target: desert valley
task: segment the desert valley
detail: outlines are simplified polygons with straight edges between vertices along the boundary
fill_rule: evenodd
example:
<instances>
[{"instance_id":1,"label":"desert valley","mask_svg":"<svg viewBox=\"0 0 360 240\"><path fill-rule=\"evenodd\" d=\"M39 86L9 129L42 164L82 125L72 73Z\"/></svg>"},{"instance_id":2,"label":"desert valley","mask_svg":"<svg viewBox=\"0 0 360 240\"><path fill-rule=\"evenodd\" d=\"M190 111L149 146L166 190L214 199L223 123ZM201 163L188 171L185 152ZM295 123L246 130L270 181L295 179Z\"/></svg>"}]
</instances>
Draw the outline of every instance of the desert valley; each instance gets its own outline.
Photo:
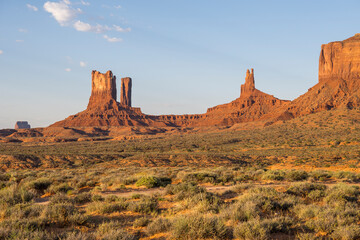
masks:
<instances>
[{"instance_id":1,"label":"desert valley","mask_svg":"<svg viewBox=\"0 0 360 240\"><path fill-rule=\"evenodd\" d=\"M319 60L319 82L293 101L279 99L256 88L254 69L247 70L245 80L240 89L241 95L232 102L212 107L202 114L174 115L149 115L142 113L140 108L132 106L132 82L137 80L129 77L121 78L121 89L118 101L115 75L110 71L103 73L93 70L91 76L92 91L87 108L83 111L43 128L0 130L1 205L0 210L0 239L360 239L360 233L360 170L360 33L347 39L322 45Z\"/></svg>"}]
</instances>

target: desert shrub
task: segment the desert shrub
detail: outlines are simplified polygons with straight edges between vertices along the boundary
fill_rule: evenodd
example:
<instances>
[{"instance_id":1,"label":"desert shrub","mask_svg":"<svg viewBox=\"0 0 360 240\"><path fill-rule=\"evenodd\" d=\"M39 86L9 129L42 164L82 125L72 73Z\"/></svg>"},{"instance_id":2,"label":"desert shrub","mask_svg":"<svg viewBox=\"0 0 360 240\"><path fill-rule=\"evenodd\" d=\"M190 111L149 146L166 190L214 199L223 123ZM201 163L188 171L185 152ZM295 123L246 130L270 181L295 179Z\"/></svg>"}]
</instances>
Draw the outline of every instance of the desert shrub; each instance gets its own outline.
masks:
<instances>
[{"instance_id":1,"label":"desert shrub","mask_svg":"<svg viewBox=\"0 0 360 240\"><path fill-rule=\"evenodd\" d=\"M40 216L42 212L44 207L42 206L26 203L24 204L17 204L11 207L6 207L6 209L2 216L3 218L20 219L22 220L23 219L39 217Z\"/></svg>"},{"instance_id":2,"label":"desert shrub","mask_svg":"<svg viewBox=\"0 0 360 240\"><path fill-rule=\"evenodd\" d=\"M205 193L206 191L206 189L197 185L198 184L190 183L179 183L181 184L173 185L168 185L166 189L166 194L176 195L175 196L176 200L181 200L185 198L193 196L196 194L201 193Z\"/></svg>"},{"instance_id":3,"label":"desert shrub","mask_svg":"<svg viewBox=\"0 0 360 240\"><path fill-rule=\"evenodd\" d=\"M94 194L96 195L92 195L92 201L97 202L104 201L104 198L100 195Z\"/></svg>"},{"instance_id":4,"label":"desert shrub","mask_svg":"<svg viewBox=\"0 0 360 240\"><path fill-rule=\"evenodd\" d=\"M286 191L286 193L302 197L307 197L311 192L315 191L319 191L323 194L325 193L326 187L325 185L316 183L294 183L296 184L292 184Z\"/></svg>"},{"instance_id":5,"label":"desert shrub","mask_svg":"<svg viewBox=\"0 0 360 240\"><path fill-rule=\"evenodd\" d=\"M51 233L41 230L37 230L25 228L21 228L17 229L9 227L0 227L0 239L7 239L5 240L12 239L22 239L26 240L39 239L56 239L57 236L53 233Z\"/></svg>"},{"instance_id":6,"label":"desert shrub","mask_svg":"<svg viewBox=\"0 0 360 240\"><path fill-rule=\"evenodd\" d=\"M203 192L205 193L199 193L189 197L185 198L182 204L183 207L188 209L191 208L195 207L195 209L199 212L203 213L204 212L209 212L218 213L220 208L223 203L223 200L216 196L215 194L207 192Z\"/></svg>"},{"instance_id":7,"label":"desert shrub","mask_svg":"<svg viewBox=\"0 0 360 240\"><path fill-rule=\"evenodd\" d=\"M5 181L6 182L10 180L11 176L9 174L5 173L0 173L0 181Z\"/></svg>"},{"instance_id":8,"label":"desert shrub","mask_svg":"<svg viewBox=\"0 0 360 240\"><path fill-rule=\"evenodd\" d=\"M147 234L151 236L157 233L165 232L169 231L170 227L171 227L171 223L169 219L165 218L157 218L148 225L146 229Z\"/></svg>"},{"instance_id":9,"label":"desert shrub","mask_svg":"<svg viewBox=\"0 0 360 240\"><path fill-rule=\"evenodd\" d=\"M138 181L138 177L128 177L130 178L126 178L122 180L122 183L125 185L130 185L136 183Z\"/></svg>"},{"instance_id":10,"label":"desert shrub","mask_svg":"<svg viewBox=\"0 0 360 240\"><path fill-rule=\"evenodd\" d=\"M262 179L265 180L270 180L281 181L285 179L285 175L286 175L284 171L280 170L270 170L266 171L262 176Z\"/></svg>"},{"instance_id":11,"label":"desert shrub","mask_svg":"<svg viewBox=\"0 0 360 240\"><path fill-rule=\"evenodd\" d=\"M34 198L35 194L31 191L29 191L24 188L22 188L18 187L14 184L10 186L2 189L0 191L0 202L4 204L13 205L20 203L25 203L30 201Z\"/></svg>"},{"instance_id":12,"label":"desert shrub","mask_svg":"<svg viewBox=\"0 0 360 240\"><path fill-rule=\"evenodd\" d=\"M286 174L286 179L292 181L299 181L306 180L309 176L307 172L302 170L290 170L292 171L287 171Z\"/></svg>"},{"instance_id":13,"label":"desert shrub","mask_svg":"<svg viewBox=\"0 0 360 240\"><path fill-rule=\"evenodd\" d=\"M144 176L137 180L136 185L137 187L144 186L148 188L160 187L164 187L171 183L171 179L169 178L160 178L153 176Z\"/></svg>"},{"instance_id":14,"label":"desert shrub","mask_svg":"<svg viewBox=\"0 0 360 240\"><path fill-rule=\"evenodd\" d=\"M91 202L92 200L92 195L91 193L83 192L84 193L80 193L76 195L73 199L74 202L79 204L88 203L86 202Z\"/></svg>"},{"instance_id":15,"label":"desert shrub","mask_svg":"<svg viewBox=\"0 0 360 240\"><path fill-rule=\"evenodd\" d=\"M92 213L92 212L96 212L102 214L109 214L115 212L119 212L127 209L128 205L129 205L126 201L122 201L122 202L111 203L97 202L93 202L88 205L86 209L86 211Z\"/></svg>"},{"instance_id":16,"label":"desert shrub","mask_svg":"<svg viewBox=\"0 0 360 240\"><path fill-rule=\"evenodd\" d=\"M129 233L122 229L121 230L121 225L119 222L113 221L109 221L111 222L105 222L99 225L97 229L96 234L97 235L99 239L106 240L134 240L139 239L138 237Z\"/></svg>"},{"instance_id":17,"label":"desert shrub","mask_svg":"<svg viewBox=\"0 0 360 240\"><path fill-rule=\"evenodd\" d=\"M314 180L321 181L325 181L332 177L331 173L327 171L323 170L315 170L317 171L313 171L309 173L310 178L311 176Z\"/></svg>"},{"instance_id":18,"label":"desert shrub","mask_svg":"<svg viewBox=\"0 0 360 240\"><path fill-rule=\"evenodd\" d=\"M70 198L70 197L65 194L60 192L61 193L58 193L54 195L50 198L50 204L65 203L72 203L73 201L74 200Z\"/></svg>"},{"instance_id":19,"label":"desert shrub","mask_svg":"<svg viewBox=\"0 0 360 240\"><path fill-rule=\"evenodd\" d=\"M355 224L351 224L351 225L340 226L335 229L331 236L333 239L350 240L360 239L360 229L359 225Z\"/></svg>"},{"instance_id":20,"label":"desert shrub","mask_svg":"<svg viewBox=\"0 0 360 240\"><path fill-rule=\"evenodd\" d=\"M49 192L54 194L57 193L61 192L62 193L66 193L71 190L73 190L73 188L66 183L61 183L57 185L52 184L48 189Z\"/></svg>"},{"instance_id":21,"label":"desert shrub","mask_svg":"<svg viewBox=\"0 0 360 240\"><path fill-rule=\"evenodd\" d=\"M224 224L219 218L215 217L208 217L194 215L182 216L175 218L172 227L172 234L175 239L232 239L232 234L230 229L224 225Z\"/></svg>"},{"instance_id":22,"label":"desert shrub","mask_svg":"<svg viewBox=\"0 0 360 240\"><path fill-rule=\"evenodd\" d=\"M316 218L311 219L305 222L305 226L310 229L316 232L320 231L328 233L332 233L336 228L353 224L357 223L359 220L359 211L357 207L354 203L347 204L334 206L332 207L328 206L320 207L316 212Z\"/></svg>"},{"instance_id":23,"label":"desert shrub","mask_svg":"<svg viewBox=\"0 0 360 240\"><path fill-rule=\"evenodd\" d=\"M234 221L246 221L259 217L261 213L260 209L257 207L256 203L250 201L246 201L246 202L235 203L229 206L230 207L225 207L221 212L221 216L225 218L226 219L230 219Z\"/></svg>"},{"instance_id":24,"label":"desert shrub","mask_svg":"<svg viewBox=\"0 0 360 240\"><path fill-rule=\"evenodd\" d=\"M49 221L47 222L55 222L60 225L67 225L72 223L74 219L72 219L73 215L78 214L78 211L73 204L67 203L58 203L54 204L50 204L45 208L43 214L42 212L42 217L43 217Z\"/></svg>"},{"instance_id":25,"label":"desert shrub","mask_svg":"<svg viewBox=\"0 0 360 240\"><path fill-rule=\"evenodd\" d=\"M329 189L326 193L325 201L329 203L339 202L340 203L350 202L354 202L358 200L358 197L360 193L359 188L358 186L352 186L344 184L337 184L337 185Z\"/></svg>"},{"instance_id":26,"label":"desert shrub","mask_svg":"<svg viewBox=\"0 0 360 240\"><path fill-rule=\"evenodd\" d=\"M27 188L29 189L33 189L37 191L42 192L48 188L52 183L52 181L48 178L38 178L38 179L31 181L27 184Z\"/></svg>"},{"instance_id":27,"label":"desert shrub","mask_svg":"<svg viewBox=\"0 0 360 240\"><path fill-rule=\"evenodd\" d=\"M128 210L135 212L143 213L147 213L149 214L151 213L158 212L159 208L159 204L156 198L152 198L148 197L149 198L143 198L139 201L134 202L130 202L128 206Z\"/></svg>"},{"instance_id":28,"label":"desert shrub","mask_svg":"<svg viewBox=\"0 0 360 240\"><path fill-rule=\"evenodd\" d=\"M195 173L189 173L185 175L182 179L182 182L188 182L207 183L211 183L215 184L215 183L219 182L218 177L219 179L219 175L215 173L207 172L199 172Z\"/></svg>"},{"instance_id":29,"label":"desert shrub","mask_svg":"<svg viewBox=\"0 0 360 240\"><path fill-rule=\"evenodd\" d=\"M106 196L104 200L106 201L104 202L115 202L119 200L119 197L115 195L109 195L107 196Z\"/></svg>"},{"instance_id":30,"label":"desert shrub","mask_svg":"<svg viewBox=\"0 0 360 240\"><path fill-rule=\"evenodd\" d=\"M259 219L254 219L247 222L240 223L239 225L235 227L234 234L236 238L243 239L252 239L257 240L264 239L268 239L271 233L280 233L278 232L289 233L290 229L293 224L293 222L290 218L286 217L276 217L278 218L266 219L261 220Z\"/></svg>"},{"instance_id":31,"label":"desert shrub","mask_svg":"<svg viewBox=\"0 0 360 240\"><path fill-rule=\"evenodd\" d=\"M246 194L239 197L239 204L244 204L247 202L253 202L263 213L268 214L272 214L278 211L286 211L293 206L299 202L299 198L293 196L278 192L274 189L270 187L258 187L250 189Z\"/></svg>"},{"instance_id":32,"label":"desert shrub","mask_svg":"<svg viewBox=\"0 0 360 240\"><path fill-rule=\"evenodd\" d=\"M360 181L360 177L359 174L357 174L352 172L340 171L336 171L338 172L334 172L333 175L336 179L341 179L351 182L358 182Z\"/></svg>"},{"instance_id":33,"label":"desert shrub","mask_svg":"<svg viewBox=\"0 0 360 240\"><path fill-rule=\"evenodd\" d=\"M58 235L59 240L95 240L95 238L92 233L83 232L79 231L74 231L70 232L67 233L63 234L62 233L59 237Z\"/></svg>"},{"instance_id":34,"label":"desert shrub","mask_svg":"<svg viewBox=\"0 0 360 240\"><path fill-rule=\"evenodd\" d=\"M241 184L237 184L231 188L231 190L237 193L243 193L245 191L254 187L254 185L249 183L239 183Z\"/></svg>"},{"instance_id":35,"label":"desert shrub","mask_svg":"<svg viewBox=\"0 0 360 240\"><path fill-rule=\"evenodd\" d=\"M308 219L313 218L316 216L320 209L320 207L316 205L312 205L298 204L300 205L296 205L293 209L294 214L295 213L297 217L304 220Z\"/></svg>"},{"instance_id":36,"label":"desert shrub","mask_svg":"<svg viewBox=\"0 0 360 240\"><path fill-rule=\"evenodd\" d=\"M134 227L143 227L147 226L150 222L150 219L146 217L142 217L135 219L135 220L133 224Z\"/></svg>"},{"instance_id":37,"label":"desert shrub","mask_svg":"<svg viewBox=\"0 0 360 240\"><path fill-rule=\"evenodd\" d=\"M299 233L296 235L296 239L301 240L314 240L319 239L316 235L315 233Z\"/></svg>"}]
</instances>

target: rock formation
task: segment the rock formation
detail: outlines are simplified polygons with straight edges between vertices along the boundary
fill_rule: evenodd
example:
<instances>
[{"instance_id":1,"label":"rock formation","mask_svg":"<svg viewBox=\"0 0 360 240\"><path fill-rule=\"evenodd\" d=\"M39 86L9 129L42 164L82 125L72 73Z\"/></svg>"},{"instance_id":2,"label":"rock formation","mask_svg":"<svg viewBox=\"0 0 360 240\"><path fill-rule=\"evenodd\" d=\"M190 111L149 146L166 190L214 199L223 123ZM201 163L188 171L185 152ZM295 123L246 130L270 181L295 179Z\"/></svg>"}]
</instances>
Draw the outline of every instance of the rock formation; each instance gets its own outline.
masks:
<instances>
[{"instance_id":1,"label":"rock formation","mask_svg":"<svg viewBox=\"0 0 360 240\"><path fill-rule=\"evenodd\" d=\"M131 99L132 83L132 79L128 77L121 79L121 92L120 103L125 106L131 107Z\"/></svg>"},{"instance_id":2,"label":"rock formation","mask_svg":"<svg viewBox=\"0 0 360 240\"><path fill-rule=\"evenodd\" d=\"M319 82L305 93L296 99L288 106L280 111L279 117L286 120L292 118L330 109L342 107L350 108L359 107L360 105L360 34L358 34L343 41L332 42L321 46L321 49L319 61Z\"/></svg>"},{"instance_id":3,"label":"rock formation","mask_svg":"<svg viewBox=\"0 0 360 240\"><path fill-rule=\"evenodd\" d=\"M15 129L30 129L31 127L28 123L27 121L17 121L15 125Z\"/></svg>"},{"instance_id":4,"label":"rock formation","mask_svg":"<svg viewBox=\"0 0 360 240\"><path fill-rule=\"evenodd\" d=\"M249 70L247 70L245 79L245 83L242 85L241 86L241 95L249 94L255 90L254 70L255 69L251 69L251 74Z\"/></svg>"},{"instance_id":5,"label":"rock formation","mask_svg":"<svg viewBox=\"0 0 360 240\"><path fill-rule=\"evenodd\" d=\"M109 70L105 75L93 70L92 75L92 92L88 106L86 110L54 124L52 126L69 127L100 126L172 126L176 127L193 126L232 125L236 123L263 120L270 123L280 120L287 120L299 116L343 106L349 108L360 107L360 33L342 42L334 42L322 45L319 62L319 82L307 92L293 101L281 100L263 92L255 88L254 69L246 72L245 82L241 87L240 97L229 103L209 108L205 114L179 115L166 115L156 116L143 114L140 109L131 106L131 90L132 82L131 78L122 78L120 103L116 102L116 87L115 78Z\"/></svg>"},{"instance_id":6,"label":"rock formation","mask_svg":"<svg viewBox=\"0 0 360 240\"><path fill-rule=\"evenodd\" d=\"M101 73L97 71L92 71L92 89L91 94L88 105L88 109L101 107L104 108L109 108L109 105L114 104L116 101L117 92L116 91L116 78L111 71L108 71L104 74Z\"/></svg>"}]
</instances>

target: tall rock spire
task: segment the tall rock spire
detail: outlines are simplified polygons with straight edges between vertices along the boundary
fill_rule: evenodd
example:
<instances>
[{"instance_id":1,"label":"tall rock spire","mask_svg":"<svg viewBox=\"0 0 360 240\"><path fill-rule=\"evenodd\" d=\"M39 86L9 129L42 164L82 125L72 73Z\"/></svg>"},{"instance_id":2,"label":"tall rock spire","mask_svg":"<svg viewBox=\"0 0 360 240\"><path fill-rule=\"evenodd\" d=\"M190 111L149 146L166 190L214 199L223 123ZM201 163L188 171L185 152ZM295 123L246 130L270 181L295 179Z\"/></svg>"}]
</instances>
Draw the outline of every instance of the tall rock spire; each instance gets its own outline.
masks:
<instances>
[{"instance_id":1,"label":"tall rock spire","mask_svg":"<svg viewBox=\"0 0 360 240\"><path fill-rule=\"evenodd\" d=\"M132 83L132 79L128 77L121 79L121 90L120 103L125 106L131 107L131 97Z\"/></svg>"},{"instance_id":2,"label":"tall rock spire","mask_svg":"<svg viewBox=\"0 0 360 240\"><path fill-rule=\"evenodd\" d=\"M245 83L241 85L241 95L247 94L253 92L255 89L254 74L254 70L252 67L251 72L250 72L249 68L246 73L245 82Z\"/></svg>"}]
</instances>

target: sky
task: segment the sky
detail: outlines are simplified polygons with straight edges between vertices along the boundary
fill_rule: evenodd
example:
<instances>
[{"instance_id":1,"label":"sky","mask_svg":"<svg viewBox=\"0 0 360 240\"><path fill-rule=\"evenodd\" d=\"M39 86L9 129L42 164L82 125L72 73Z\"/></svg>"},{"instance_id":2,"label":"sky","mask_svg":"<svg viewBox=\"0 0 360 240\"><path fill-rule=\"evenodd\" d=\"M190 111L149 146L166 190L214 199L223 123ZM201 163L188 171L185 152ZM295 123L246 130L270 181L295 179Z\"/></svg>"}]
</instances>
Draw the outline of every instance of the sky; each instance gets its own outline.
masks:
<instances>
[{"instance_id":1,"label":"sky","mask_svg":"<svg viewBox=\"0 0 360 240\"><path fill-rule=\"evenodd\" d=\"M318 62L321 44L343 40L360 32L360 1L304 0L300 1L278 0L125 0L39 0L17 1L0 0L0 129L14 127L16 121L28 121L32 127L45 127L85 109L91 93L91 70L103 72L110 70L117 76L118 98L120 94L119 82L122 77L133 78L132 105L141 108L143 113L156 115L165 114L205 113L207 108L232 101L240 96L240 85L244 83L246 69L254 68L256 88L281 99L295 99L318 82Z\"/></svg>"}]
</instances>

